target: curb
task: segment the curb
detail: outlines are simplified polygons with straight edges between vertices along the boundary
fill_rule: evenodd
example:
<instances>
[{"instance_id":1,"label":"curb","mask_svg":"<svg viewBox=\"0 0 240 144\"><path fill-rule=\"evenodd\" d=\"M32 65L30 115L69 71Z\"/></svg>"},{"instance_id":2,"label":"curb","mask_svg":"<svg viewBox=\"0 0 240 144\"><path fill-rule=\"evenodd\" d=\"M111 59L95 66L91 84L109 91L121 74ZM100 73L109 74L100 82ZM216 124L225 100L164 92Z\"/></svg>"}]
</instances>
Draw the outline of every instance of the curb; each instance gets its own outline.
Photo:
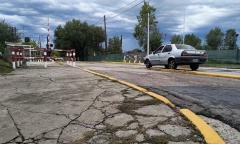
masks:
<instances>
[{"instance_id":1,"label":"curb","mask_svg":"<svg viewBox=\"0 0 240 144\"><path fill-rule=\"evenodd\" d=\"M196 126L203 136L205 140L208 144L225 144L225 143L221 137L216 133L214 129L210 126L203 120L191 111L187 109L180 109L179 111L189 120ZM140 91L144 93L154 97L165 103L167 105L173 108L175 108L175 105L172 103L166 98L162 96L152 92L150 92L145 89L135 85L112 77L99 73L86 69L77 66L74 68L77 68L84 71L112 80L116 81L120 83L128 86L135 89Z\"/></svg>"}]
</instances>

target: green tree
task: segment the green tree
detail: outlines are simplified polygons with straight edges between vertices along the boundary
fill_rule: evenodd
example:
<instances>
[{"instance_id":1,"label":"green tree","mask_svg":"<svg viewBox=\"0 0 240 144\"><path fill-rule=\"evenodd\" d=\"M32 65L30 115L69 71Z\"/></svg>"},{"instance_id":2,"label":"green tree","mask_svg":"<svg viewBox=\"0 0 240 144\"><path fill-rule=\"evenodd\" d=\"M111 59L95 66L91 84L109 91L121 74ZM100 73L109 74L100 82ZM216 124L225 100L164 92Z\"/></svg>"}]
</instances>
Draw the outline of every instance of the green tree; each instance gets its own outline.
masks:
<instances>
[{"instance_id":1,"label":"green tree","mask_svg":"<svg viewBox=\"0 0 240 144\"><path fill-rule=\"evenodd\" d=\"M181 36L176 34L174 34L171 38L170 40L172 44L181 44L182 42Z\"/></svg>"},{"instance_id":2,"label":"green tree","mask_svg":"<svg viewBox=\"0 0 240 144\"><path fill-rule=\"evenodd\" d=\"M228 49L234 49L235 46L237 41L236 33L235 29L228 29L226 32L224 42L226 47L227 45Z\"/></svg>"},{"instance_id":3,"label":"green tree","mask_svg":"<svg viewBox=\"0 0 240 144\"><path fill-rule=\"evenodd\" d=\"M136 48L132 50L133 54L135 52L142 52L142 50L138 48Z\"/></svg>"},{"instance_id":4,"label":"green tree","mask_svg":"<svg viewBox=\"0 0 240 144\"><path fill-rule=\"evenodd\" d=\"M13 27L8 23L4 20L0 19L0 52L4 52L4 51L5 46L6 48L5 41L10 42L18 42L20 41L20 37L19 35L15 35L15 33L13 31Z\"/></svg>"},{"instance_id":5,"label":"green tree","mask_svg":"<svg viewBox=\"0 0 240 144\"><path fill-rule=\"evenodd\" d=\"M224 38L224 34L219 27L215 27L215 29L211 29L208 34L207 34L205 38L206 38L206 42L210 49L215 50L217 50L220 45L221 47Z\"/></svg>"},{"instance_id":6,"label":"green tree","mask_svg":"<svg viewBox=\"0 0 240 144\"><path fill-rule=\"evenodd\" d=\"M185 35L184 43L192 46L198 49L202 49L201 46L201 39L197 37L192 33L193 34L189 34Z\"/></svg>"},{"instance_id":7,"label":"green tree","mask_svg":"<svg viewBox=\"0 0 240 144\"><path fill-rule=\"evenodd\" d=\"M139 46L144 48L145 51L147 51L147 40L148 16L148 12L149 14L149 39L150 37L149 44L149 49L153 51L154 50L158 48L162 43L162 35L159 31L156 26L158 22L156 20L155 14L156 8L155 8L151 6L146 2L144 2L144 4L141 9L140 14L138 17L137 15L138 23L135 27L133 34L133 35L138 41Z\"/></svg>"},{"instance_id":8,"label":"green tree","mask_svg":"<svg viewBox=\"0 0 240 144\"><path fill-rule=\"evenodd\" d=\"M121 38L117 37L119 36L114 36L113 38L109 38L108 47L108 52L111 54L121 54L122 52L122 47Z\"/></svg>"},{"instance_id":9,"label":"green tree","mask_svg":"<svg viewBox=\"0 0 240 144\"><path fill-rule=\"evenodd\" d=\"M87 22L82 22L78 20L73 19L72 21L68 21L64 26L59 25L54 32L54 38L55 48L60 49L75 49L76 51L76 57L80 59L80 60L84 60L86 59L88 55L92 55L93 53L97 54L101 52L102 52L102 47L101 49L100 43L104 41L104 33L103 28L92 25L88 25Z\"/></svg>"}]
</instances>

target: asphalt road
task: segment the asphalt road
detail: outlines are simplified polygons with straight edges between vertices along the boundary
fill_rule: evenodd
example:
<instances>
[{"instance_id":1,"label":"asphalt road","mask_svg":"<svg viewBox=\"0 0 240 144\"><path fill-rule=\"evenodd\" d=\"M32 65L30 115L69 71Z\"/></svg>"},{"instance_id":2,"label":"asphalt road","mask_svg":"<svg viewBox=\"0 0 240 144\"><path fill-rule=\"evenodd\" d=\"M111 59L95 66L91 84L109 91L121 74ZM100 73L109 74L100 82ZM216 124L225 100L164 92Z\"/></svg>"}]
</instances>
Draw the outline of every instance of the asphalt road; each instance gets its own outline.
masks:
<instances>
[{"instance_id":1,"label":"asphalt road","mask_svg":"<svg viewBox=\"0 0 240 144\"><path fill-rule=\"evenodd\" d=\"M108 75L137 85L164 96L166 97L178 107L183 108L187 108L199 115L204 115L204 116L219 120L223 122L240 131L240 80L224 78L205 76L187 74L173 73L168 72L154 71L146 69L144 65L128 65L122 64L100 63L78 63L75 65L85 68ZM220 71L216 68L211 68L210 71ZM201 69L200 67L199 71L208 71L205 69ZM236 75L236 70L234 74Z\"/></svg>"}]
</instances>

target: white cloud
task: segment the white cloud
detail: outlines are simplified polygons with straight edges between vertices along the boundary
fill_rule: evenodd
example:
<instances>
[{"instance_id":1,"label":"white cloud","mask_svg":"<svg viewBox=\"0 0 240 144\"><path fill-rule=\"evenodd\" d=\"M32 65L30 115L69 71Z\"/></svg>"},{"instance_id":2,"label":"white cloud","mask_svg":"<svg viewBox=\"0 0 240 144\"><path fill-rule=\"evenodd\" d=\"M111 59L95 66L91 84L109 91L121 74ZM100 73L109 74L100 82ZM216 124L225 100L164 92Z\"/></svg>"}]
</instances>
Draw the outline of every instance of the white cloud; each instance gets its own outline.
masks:
<instances>
[{"instance_id":1,"label":"white cloud","mask_svg":"<svg viewBox=\"0 0 240 144\"><path fill-rule=\"evenodd\" d=\"M141 8L141 5L131 8L135 4L136 4L142 0L124 0L120 1L104 0L38 0L40 1L34 0L1 0L0 11L0 17L20 29L25 25L25 33L30 35L47 34L47 19L49 16L50 22L50 28L51 40L53 37L54 29L59 25L63 25L74 18L82 21L86 21L90 24L96 24L103 27L103 17L105 14L108 19L111 16L115 16L111 19L107 20L107 29L108 35L123 35L123 37L130 37L123 42L128 43L124 47L129 48L131 41L134 46L131 47L137 47L137 44L131 35L137 22L136 16L138 15ZM156 8L155 14L158 21L158 27L162 33L166 33L169 37L173 34L182 34L184 26L184 8L185 10L185 33L203 34L203 29L205 34L211 29L218 26L224 31L230 28L233 28L239 31L240 10L239 6L240 2L239 0L233 0L229 1L223 0L188 0L180 1L172 0L150 0L150 5ZM121 15L117 15L125 10L128 10Z\"/></svg>"}]
</instances>

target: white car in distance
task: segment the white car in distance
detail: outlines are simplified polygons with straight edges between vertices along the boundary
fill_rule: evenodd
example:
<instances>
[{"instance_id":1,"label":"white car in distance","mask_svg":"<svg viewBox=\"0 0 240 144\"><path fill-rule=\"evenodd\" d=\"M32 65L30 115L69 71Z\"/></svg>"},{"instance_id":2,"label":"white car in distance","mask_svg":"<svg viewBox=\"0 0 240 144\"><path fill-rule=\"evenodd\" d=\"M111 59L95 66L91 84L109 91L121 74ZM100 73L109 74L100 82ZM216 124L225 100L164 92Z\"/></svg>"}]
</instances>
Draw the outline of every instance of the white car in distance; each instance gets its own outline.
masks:
<instances>
[{"instance_id":1,"label":"white car in distance","mask_svg":"<svg viewBox=\"0 0 240 144\"><path fill-rule=\"evenodd\" d=\"M192 70L196 70L199 68L199 64L203 64L206 62L207 56L205 51L203 50L198 50L195 48L189 45L183 44L167 44L169 45L162 46L160 47L151 54L147 55L144 59L144 64L145 64L147 68L151 68L152 66L159 65L163 65L166 67L164 68L176 69L178 65L190 65L190 67Z\"/></svg>"}]
</instances>

